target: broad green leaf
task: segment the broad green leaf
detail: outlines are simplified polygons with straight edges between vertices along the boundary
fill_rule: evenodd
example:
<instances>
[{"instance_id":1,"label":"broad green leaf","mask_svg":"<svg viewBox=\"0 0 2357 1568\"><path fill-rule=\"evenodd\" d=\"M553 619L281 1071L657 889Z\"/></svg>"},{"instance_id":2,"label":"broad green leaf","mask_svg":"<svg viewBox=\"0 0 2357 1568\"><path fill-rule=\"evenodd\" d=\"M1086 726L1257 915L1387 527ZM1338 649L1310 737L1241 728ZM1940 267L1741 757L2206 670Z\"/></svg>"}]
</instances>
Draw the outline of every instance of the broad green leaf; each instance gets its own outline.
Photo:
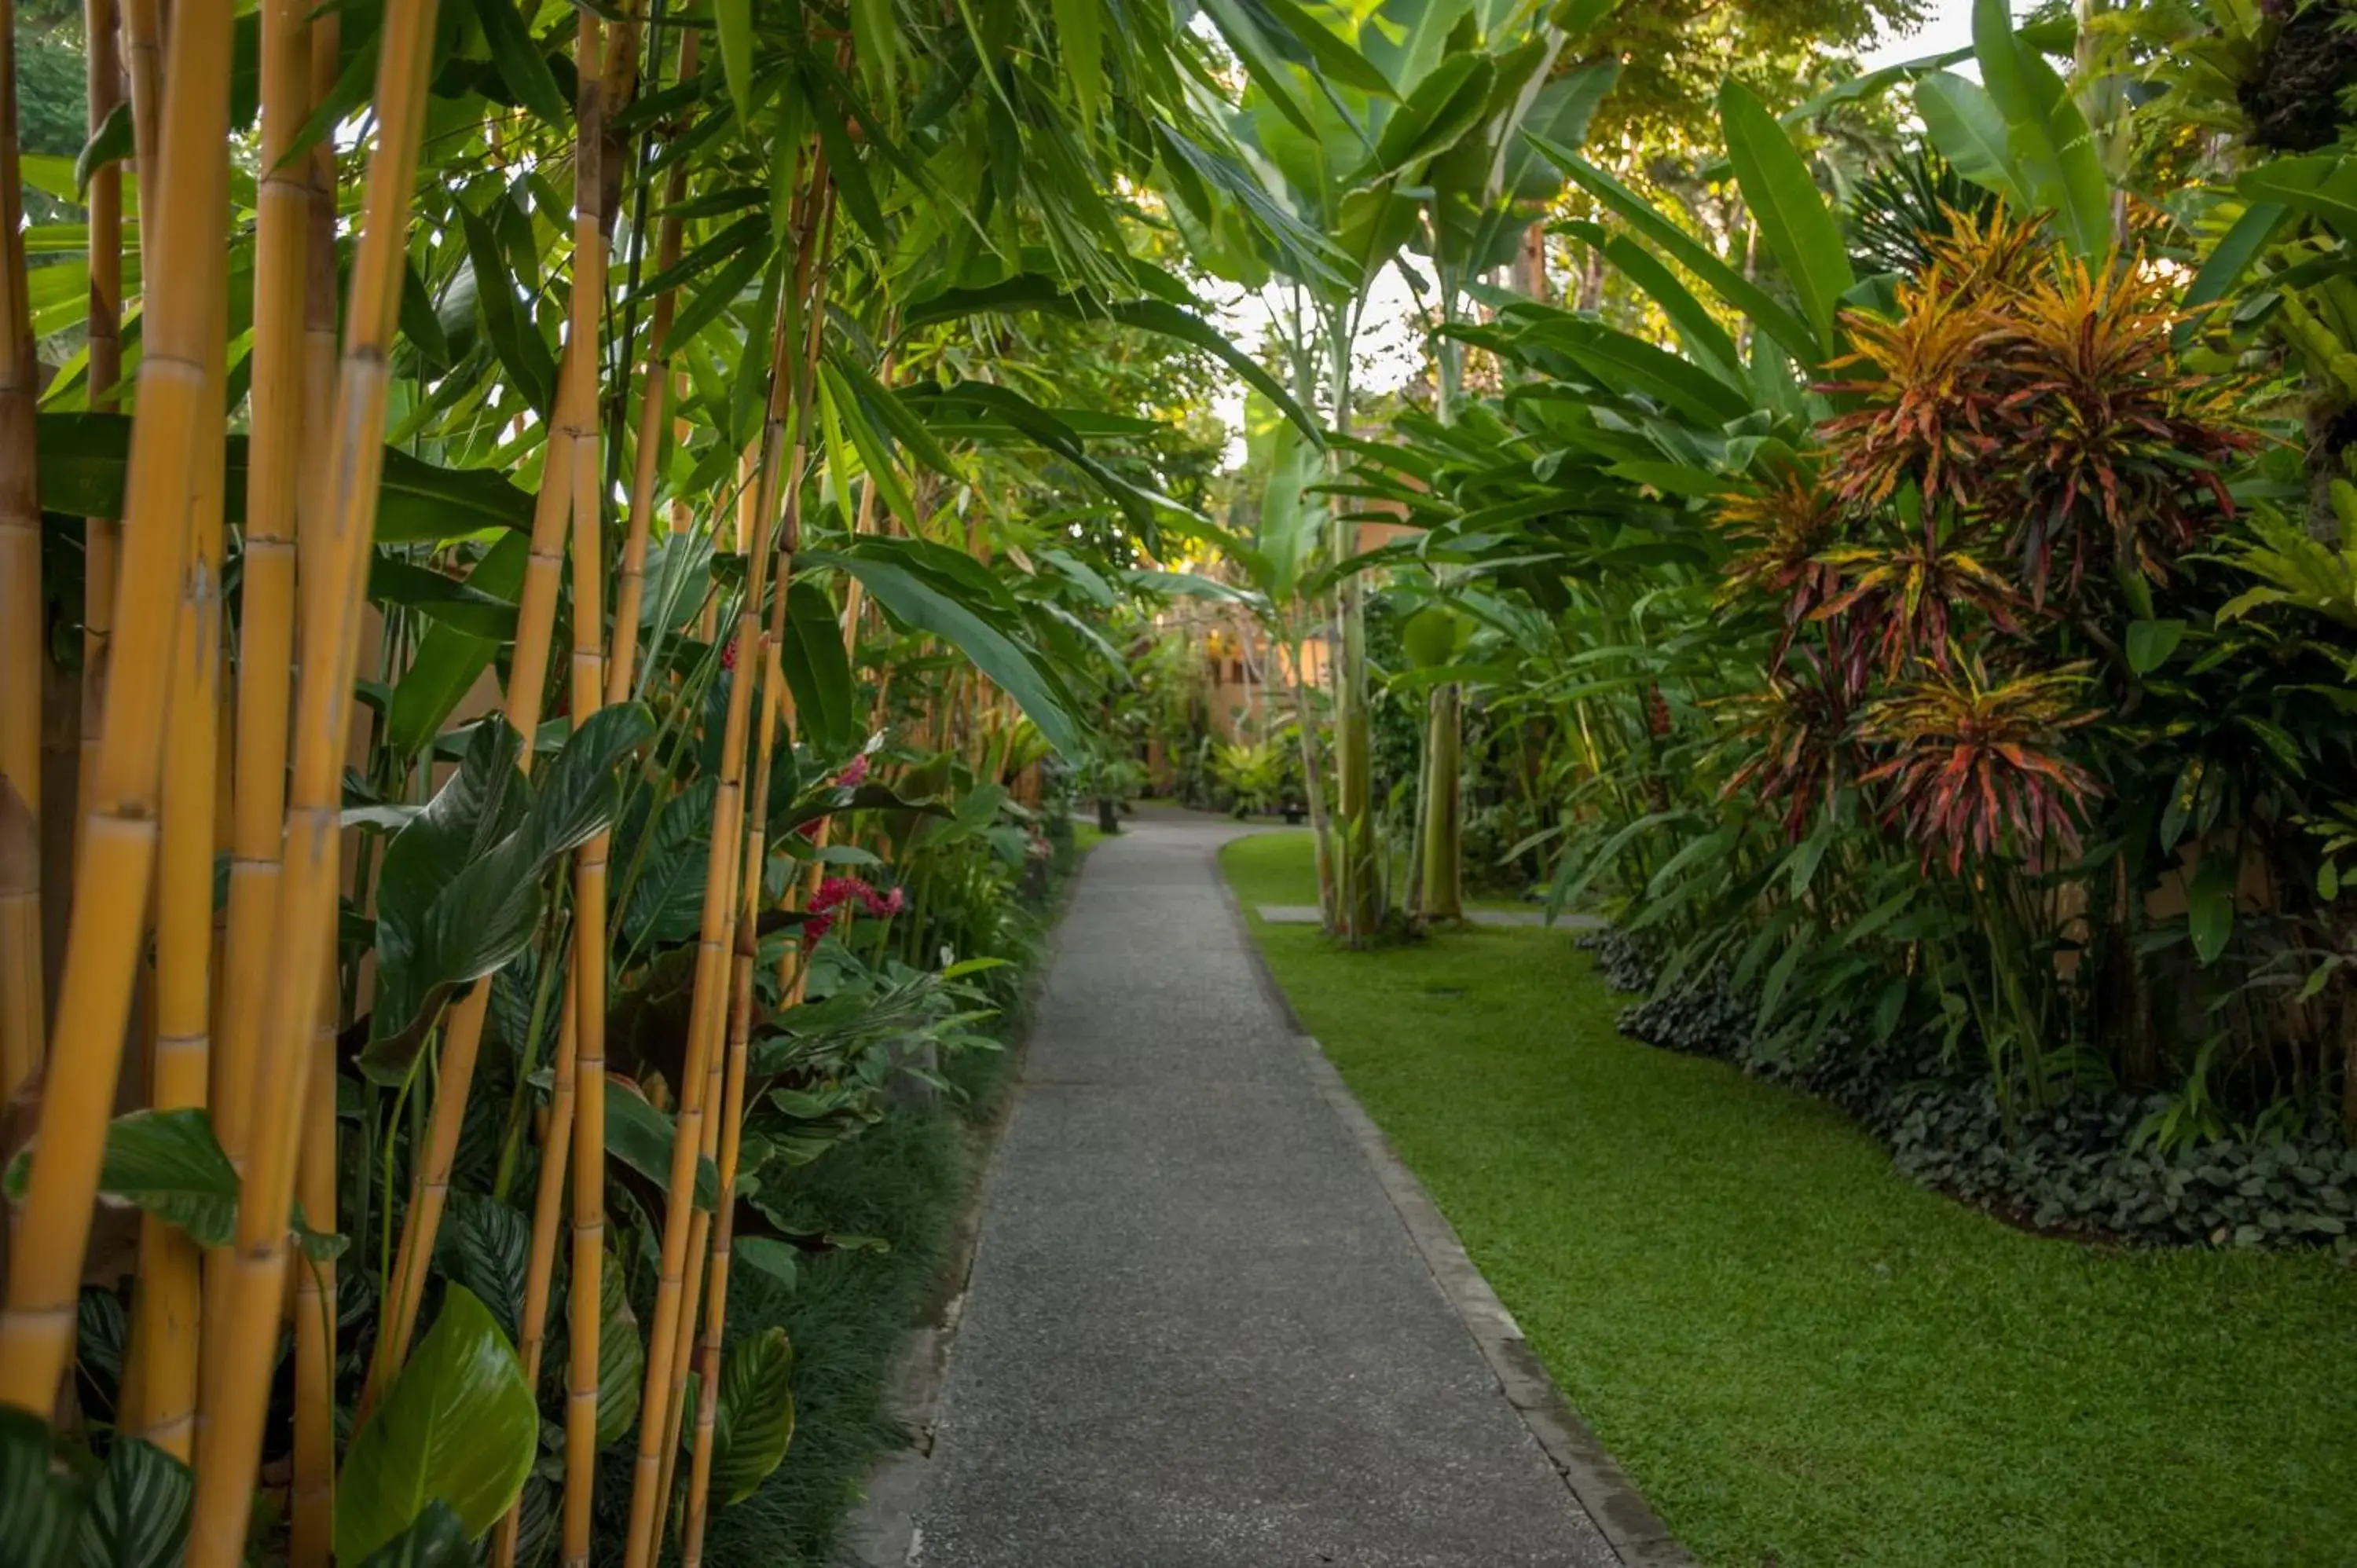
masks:
<instances>
[{"instance_id":1,"label":"broad green leaf","mask_svg":"<svg viewBox=\"0 0 2357 1568\"><path fill-rule=\"evenodd\" d=\"M735 1237L731 1244L736 1263L764 1274L790 1289L795 1286L799 1273L800 1250L790 1243L773 1237Z\"/></svg>"},{"instance_id":2,"label":"broad green leaf","mask_svg":"<svg viewBox=\"0 0 2357 1568\"><path fill-rule=\"evenodd\" d=\"M796 740L810 744L822 756L840 756L857 746L864 719L841 628L829 596L814 584L797 580L790 589L786 638L780 650L781 664L795 706Z\"/></svg>"},{"instance_id":3,"label":"broad green leaf","mask_svg":"<svg viewBox=\"0 0 2357 1568\"><path fill-rule=\"evenodd\" d=\"M75 1547L87 1497L85 1482L52 1465L51 1436L46 1422L18 1407L0 1405L0 1541L5 1541L12 1568L60 1568L78 1563Z\"/></svg>"},{"instance_id":4,"label":"broad green leaf","mask_svg":"<svg viewBox=\"0 0 2357 1568\"><path fill-rule=\"evenodd\" d=\"M1915 104L1933 145L1957 173L1998 194L2008 205L2024 211L2030 207L2023 178L2015 165L2008 144L2004 117L1983 87L1960 75L1941 70L1923 78L1916 86Z\"/></svg>"},{"instance_id":5,"label":"broad green leaf","mask_svg":"<svg viewBox=\"0 0 2357 1568\"><path fill-rule=\"evenodd\" d=\"M447 1506L466 1537L480 1537L512 1504L537 1455L539 1412L514 1351L481 1302L460 1284L446 1288L439 1314L376 1409L355 1433L347 1450L338 1484L335 1538L338 1560L356 1563L398 1538L438 1501Z\"/></svg>"},{"instance_id":6,"label":"broad green leaf","mask_svg":"<svg viewBox=\"0 0 2357 1568\"><path fill-rule=\"evenodd\" d=\"M2183 295L2182 306L2189 314L2174 331L2175 339L2180 349L2201 323L2202 308L2227 297L2255 262L2264 252L2290 212L2289 205L2270 201L2255 201L2247 206L2211 251Z\"/></svg>"},{"instance_id":7,"label":"broad green leaf","mask_svg":"<svg viewBox=\"0 0 2357 1568\"><path fill-rule=\"evenodd\" d=\"M1856 282L1838 224L1817 188L1805 163L1776 120L1751 91L1731 78L1720 91L1719 107L1729 156L1748 207L1797 294L1827 353L1835 349L1837 301Z\"/></svg>"},{"instance_id":8,"label":"broad green leaf","mask_svg":"<svg viewBox=\"0 0 2357 1568\"><path fill-rule=\"evenodd\" d=\"M493 529L529 530L534 499L493 470L444 468L391 446L383 454L375 537L380 544L436 542ZM43 510L69 516L120 517L124 510L131 435L129 416L107 412L65 412L37 414L39 499ZM231 523L242 522L249 458L247 437L235 434L225 438L224 513Z\"/></svg>"},{"instance_id":9,"label":"broad green leaf","mask_svg":"<svg viewBox=\"0 0 2357 1568\"><path fill-rule=\"evenodd\" d=\"M371 1554L358 1568L471 1568L476 1554L467 1531L457 1514L440 1500L428 1503L414 1522Z\"/></svg>"},{"instance_id":10,"label":"broad green leaf","mask_svg":"<svg viewBox=\"0 0 2357 1568\"><path fill-rule=\"evenodd\" d=\"M131 1112L109 1122L100 1178L101 1193L176 1226L204 1248L224 1247L235 1239L239 1179L215 1135L208 1114L200 1109ZM4 1186L11 1200L22 1199L38 1149L27 1147L9 1163Z\"/></svg>"},{"instance_id":11,"label":"broad green leaf","mask_svg":"<svg viewBox=\"0 0 2357 1568\"><path fill-rule=\"evenodd\" d=\"M2040 55L2015 36L2007 0L1974 0L1974 40L1985 88L2005 119L2009 150L2022 171L2033 202L2051 209L2058 231L2078 255L2090 262L2108 254L2115 245L2110 187L2086 122L2062 81Z\"/></svg>"},{"instance_id":12,"label":"broad green leaf","mask_svg":"<svg viewBox=\"0 0 2357 1568\"><path fill-rule=\"evenodd\" d=\"M608 1255L600 1268L600 1317L598 1348L597 1440L601 1447L620 1441L635 1425L640 1406L645 1369L645 1353L637 1320L625 1294L622 1272L615 1259Z\"/></svg>"},{"instance_id":13,"label":"broad green leaf","mask_svg":"<svg viewBox=\"0 0 2357 1568\"><path fill-rule=\"evenodd\" d=\"M609 1083L605 1098L607 1150L610 1157L617 1158L668 1193L675 1136L675 1121L646 1100L642 1094L620 1083ZM710 1212L716 1207L718 1188L717 1169L711 1159L699 1155L694 1197L694 1207Z\"/></svg>"},{"instance_id":14,"label":"broad green leaf","mask_svg":"<svg viewBox=\"0 0 2357 1568\"><path fill-rule=\"evenodd\" d=\"M2205 847L2188 887L2188 928L2198 959L2205 966L2221 956L2232 933L2235 914L2236 865L2230 846L2212 844Z\"/></svg>"},{"instance_id":15,"label":"broad green leaf","mask_svg":"<svg viewBox=\"0 0 2357 1568\"><path fill-rule=\"evenodd\" d=\"M1398 90L1388 77L1351 41L1338 36L1295 0L1255 0L1258 8L1277 20L1308 55L1317 73L1329 81L1376 98L1397 99Z\"/></svg>"},{"instance_id":16,"label":"broad green leaf","mask_svg":"<svg viewBox=\"0 0 2357 1568\"><path fill-rule=\"evenodd\" d=\"M2186 620L2172 619L2140 619L2131 623L2126 632L2126 651L2132 670L2139 676L2148 675L2166 662L2182 640L2188 628Z\"/></svg>"},{"instance_id":17,"label":"broad green leaf","mask_svg":"<svg viewBox=\"0 0 2357 1568\"><path fill-rule=\"evenodd\" d=\"M186 1548L194 1476L185 1464L151 1444L120 1433L110 1445L107 1461L97 1479L78 1530L74 1558L76 1568L179 1568Z\"/></svg>"},{"instance_id":18,"label":"broad green leaf","mask_svg":"<svg viewBox=\"0 0 2357 1568\"><path fill-rule=\"evenodd\" d=\"M500 652L500 644L446 621L428 628L394 690L387 714L385 744L399 757L414 757L433 744L447 720ZM500 537L478 563L465 585L494 602L512 603L519 597L531 551L528 534L512 532Z\"/></svg>"},{"instance_id":19,"label":"broad green leaf","mask_svg":"<svg viewBox=\"0 0 2357 1568\"><path fill-rule=\"evenodd\" d=\"M130 157L135 145L131 104L126 99L116 103L98 130L88 140L72 166L76 196L85 201L91 180L101 166Z\"/></svg>"},{"instance_id":20,"label":"broad green leaf","mask_svg":"<svg viewBox=\"0 0 2357 1568\"><path fill-rule=\"evenodd\" d=\"M2357 160L2332 154L2277 158L2244 172L2236 181L2236 190L2254 202L2275 203L2315 217L2345 239L2357 234Z\"/></svg>"},{"instance_id":21,"label":"broad green leaf","mask_svg":"<svg viewBox=\"0 0 2357 1568\"><path fill-rule=\"evenodd\" d=\"M372 603L413 608L434 621L455 628L479 639L497 642L513 640L518 617L518 607L443 574L394 556L379 554L371 563L368 593Z\"/></svg>"},{"instance_id":22,"label":"broad green leaf","mask_svg":"<svg viewBox=\"0 0 2357 1568\"><path fill-rule=\"evenodd\" d=\"M715 1497L732 1506L748 1498L782 1461L794 1430L795 1410L791 1389L793 1356L784 1327L773 1326L726 1347L722 1367L710 1485Z\"/></svg>"},{"instance_id":23,"label":"broad green leaf","mask_svg":"<svg viewBox=\"0 0 2357 1568\"><path fill-rule=\"evenodd\" d=\"M904 624L939 637L955 647L1017 703L1050 744L1069 755L1079 750L1081 731L1057 686L996 618L894 555L888 545L907 542L866 540L842 553L806 552L802 559L807 564L834 565L858 578L877 601Z\"/></svg>"},{"instance_id":24,"label":"broad green leaf","mask_svg":"<svg viewBox=\"0 0 2357 1568\"><path fill-rule=\"evenodd\" d=\"M1459 54L1447 59L1416 85L1385 123L1371 159L1351 177L1355 185L1372 185L1405 172L1451 148L1480 122L1494 80L1494 66L1485 55Z\"/></svg>"},{"instance_id":25,"label":"broad green leaf","mask_svg":"<svg viewBox=\"0 0 2357 1568\"><path fill-rule=\"evenodd\" d=\"M502 1334L519 1338L524 1286L530 1258L532 1219L520 1209L488 1196L461 1190L451 1194L449 1221L443 1227L443 1267L450 1279L474 1292L492 1314Z\"/></svg>"}]
</instances>

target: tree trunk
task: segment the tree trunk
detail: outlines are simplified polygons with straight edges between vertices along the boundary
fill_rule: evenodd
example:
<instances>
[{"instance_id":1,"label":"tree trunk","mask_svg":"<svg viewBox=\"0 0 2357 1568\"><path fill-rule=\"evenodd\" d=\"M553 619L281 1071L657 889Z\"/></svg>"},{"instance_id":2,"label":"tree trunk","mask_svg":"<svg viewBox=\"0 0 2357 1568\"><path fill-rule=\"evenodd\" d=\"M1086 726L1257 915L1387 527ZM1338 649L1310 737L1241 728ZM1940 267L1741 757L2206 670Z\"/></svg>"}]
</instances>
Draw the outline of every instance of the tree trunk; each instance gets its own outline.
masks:
<instances>
[{"instance_id":1,"label":"tree trunk","mask_svg":"<svg viewBox=\"0 0 2357 1568\"><path fill-rule=\"evenodd\" d=\"M1462 918L1461 689L1453 682L1436 687L1432 694L1426 746L1426 800L1422 846L1422 911L1427 919L1458 921Z\"/></svg>"}]
</instances>

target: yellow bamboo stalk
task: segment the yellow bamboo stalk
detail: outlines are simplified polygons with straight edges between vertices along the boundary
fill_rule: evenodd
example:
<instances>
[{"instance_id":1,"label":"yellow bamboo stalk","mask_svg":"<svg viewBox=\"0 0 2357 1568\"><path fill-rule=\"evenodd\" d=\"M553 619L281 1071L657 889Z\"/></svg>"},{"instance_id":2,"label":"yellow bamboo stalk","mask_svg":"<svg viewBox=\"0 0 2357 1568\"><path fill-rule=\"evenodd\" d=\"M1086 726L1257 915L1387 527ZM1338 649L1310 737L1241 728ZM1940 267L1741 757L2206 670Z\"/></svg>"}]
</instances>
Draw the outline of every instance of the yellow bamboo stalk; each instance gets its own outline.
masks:
<instances>
[{"instance_id":1,"label":"yellow bamboo stalk","mask_svg":"<svg viewBox=\"0 0 2357 1568\"><path fill-rule=\"evenodd\" d=\"M734 1196L741 1148L743 1093L753 1009L753 975L758 960L757 913L766 857L765 824L757 819L749 829L732 975L733 981L726 1070L716 1058L709 1093L722 1108L716 1125L718 1194L705 1294L705 1327L698 1352L699 1391L696 1438L682 1532L682 1566L687 1568L701 1561L718 1402L720 1359L733 1242ZM757 739L757 800L766 800L779 712L791 707L782 678L781 648L787 624L791 549L799 544L799 487L789 492L765 662L765 677L772 698L764 702L761 731Z\"/></svg>"},{"instance_id":2,"label":"yellow bamboo stalk","mask_svg":"<svg viewBox=\"0 0 2357 1568\"><path fill-rule=\"evenodd\" d=\"M736 905L731 889L748 812L759 807L744 797L743 759L761 655L761 610L768 585L769 551L784 465L784 448L796 364L790 311L781 311L772 344L770 392L751 521L755 533L736 632L737 661L726 719L686 1056L683 1065L654 1311L651 1321L625 1568L648 1568L660 1545L664 1436L676 1431L671 1414L674 1364L690 1264L694 1182L704 1141L707 1078L722 1029L733 955ZM799 221L794 299L810 299L817 240L827 207L823 169L823 154L815 156Z\"/></svg>"},{"instance_id":3,"label":"yellow bamboo stalk","mask_svg":"<svg viewBox=\"0 0 2357 1568\"><path fill-rule=\"evenodd\" d=\"M337 1262L298 1260L296 1265L295 1422L289 1568L326 1568L332 1555L335 1468L335 1369L338 1337ZM338 1216L336 965L332 950L323 966L321 1007L314 1033L297 1171L298 1196L309 1225L317 1230L333 1230Z\"/></svg>"},{"instance_id":4,"label":"yellow bamboo stalk","mask_svg":"<svg viewBox=\"0 0 2357 1568\"><path fill-rule=\"evenodd\" d=\"M208 1105L214 860L221 688L223 446L210 441L197 464L197 487L190 504L188 561L177 615L169 691L156 897L156 1016L149 1101L158 1111ZM137 1401L126 1413L129 1430L185 1461L190 1456L199 1386L199 1250L180 1229L151 1215L143 1219L132 1345L140 1365ZM201 429L218 430L226 424L225 347L229 304L223 285L210 303L214 329L207 334Z\"/></svg>"},{"instance_id":5,"label":"yellow bamboo stalk","mask_svg":"<svg viewBox=\"0 0 2357 1568\"><path fill-rule=\"evenodd\" d=\"M302 1270L297 1290L296 1366L289 1568L327 1568L332 1555L336 1460L337 1270L332 1261ZM331 139L325 138L307 156L302 371L307 409L332 408L336 382L337 317L335 242L337 168ZM335 1069L339 1003L337 950L331 941L324 956L298 1171L301 1199L315 1228L336 1229L338 1155ZM325 538L323 517L331 497L326 442L307 444L298 495L297 537ZM308 26L308 102L317 103L338 78L339 15L327 10ZM330 877L328 901L317 917L331 925L339 918ZM283 806L283 785L267 790L274 806ZM275 890L277 865L274 843L269 879Z\"/></svg>"},{"instance_id":6,"label":"yellow bamboo stalk","mask_svg":"<svg viewBox=\"0 0 2357 1568\"><path fill-rule=\"evenodd\" d=\"M242 1165L246 1096L223 1090L247 1084L274 964L271 926L277 891L295 634L296 536L308 389L305 360L314 173L308 160L287 156L311 109L312 48L307 0L266 0L262 8L260 58L262 141L256 221L249 457L237 685L236 780L227 902L229 925L224 1022L213 1069L216 1131L233 1164Z\"/></svg>"},{"instance_id":7,"label":"yellow bamboo stalk","mask_svg":"<svg viewBox=\"0 0 2357 1568\"><path fill-rule=\"evenodd\" d=\"M40 1061L45 975L40 917L39 859L41 696L46 660L42 644L41 527L36 469L36 409L39 389L22 231L13 0L0 2L0 1101L37 1070Z\"/></svg>"},{"instance_id":8,"label":"yellow bamboo stalk","mask_svg":"<svg viewBox=\"0 0 2357 1568\"><path fill-rule=\"evenodd\" d=\"M630 697L635 679L645 564L654 509L653 498L664 421L669 410L673 378L668 336L674 312L675 291L666 288L653 301L641 371L640 403L627 535L616 589L613 650L608 668L606 701L616 703ZM686 166L684 159L674 162L662 195L665 210L659 231L656 263L659 273L673 266L683 252L683 224L673 209L684 199ZM683 33L678 58L679 80L688 81L696 71L699 34L691 28Z\"/></svg>"},{"instance_id":9,"label":"yellow bamboo stalk","mask_svg":"<svg viewBox=\"0 0 2357 1568\"><path fill-rule=\"evenodd\" d=\"M132 161L142 220L139 233L143 264L143 294L152 294L155 231L147 220L156 211L163 165L165 52L162 0L122 0L123 56L133 113L134 148Z\"/></svg>"},{"instance_id":10,"label":"yellow bamboo stalk","mask_svg":"<svg viewBox=\"0 0 2357 1568\"><path fill-rule=\"evenodd\" d=\"M533 1222L522 1320L519 1326L519 1349L527 1386L537 1391L546 1337L548 1309L574 1121L576 1047L575 989L568 983L563 991L554 1079L536 1188ZM493 1533L491 1568L514 1568L519 1543L521 1500L500 1519Z\"/></svg>"},{"instance_id":11,"label":"yellow bamboo stalk","mask_svg":"<svg viewBox=\"0 0 2357 1568\"><path fill-rule=\"evenodd\" d=\"M600 831L576 853L574 893L576 1066L567 1389L562 1555L567 1568L588 1568L597 1460L604 1232L608 833ZM574 640L571 690L574 725L585 724L597 710L604 692L604 579L600 429L597 394L599 328L605 299L606 257L602 227L603 29L596 15L585 9L578 16L575 231L569 336L572 372L576 379L571 427L554 432L573 465ZM618 30L617 50L629 48L628 27Z\"/></svg>"},{"instance_id":12,"label":"yellow bamboo stalk","mask_svg":"<svg viewBox=\"0 0 2357 1568\"><path fill-rule=\"evenodd\" d=\"M221 1340L202 1402L188 1568L234 1568L242 1561L284 1290L287 1224L326 969L333 955L335 923L320 917L334 907L344 757L382 457L390 350L398 306L435 25L435 0L387 0L374 103L378 131L350 288L347 337L331 429L329 500L307 532L302 598L305 658L298 685L293 774L274 937L282 962L254 1063L253 1101L228 1314L216 1326ZM193 8L205 0L181 0L172 41L177 63ZM177 119L187 78L176 69L170 103Z\"/></svg>"},{"instance_id":13,"label":"yellow bamboo stalk","mask_svg":"<svg viewBox=\"0 0 2357 1568\"><path fill-rule=\"evenodd\" d=\"M231 21L229 0L183 0L183 23L173 38L172 134L167 140L175 172L141 226L181 262L151 276L124 527L124 569L118 596L115 678L110 681L84 845L84 874L72 915L53 1038L72 1045L74 1066L46 1084L28 1190L13 1240L5 1309L0 1309L0 1402L46 1414L72 1348L79 1284L152 881L166 696L191 498L201 447L218 443L218 427L204 431L206 338L215 321L207 301L221 285L227 248L225 173ZM14 168L0 170L12 202Z\"/></svg>"},{"instance_id":14,"label":"yellow bamboo stalk","mask_svg":"<svg viewBox=\"0 0 2357 1568\"><path fill-rule=\"evenodd\" d=\"M89 193L87 266L90 280L87 376L91 407L102 410L113 400L121 376L120 321L122 300L122 181L120 162L110 162L92 170ZM102 711L104 675L110 649L120 542L119 520L91 517L84 520L84 626L76 829L78 860L81 823L88 812ZM122 68L117 40L117 0L84 0L88 130L93 136L122 100Z\"/></svg>"}]
</instances>

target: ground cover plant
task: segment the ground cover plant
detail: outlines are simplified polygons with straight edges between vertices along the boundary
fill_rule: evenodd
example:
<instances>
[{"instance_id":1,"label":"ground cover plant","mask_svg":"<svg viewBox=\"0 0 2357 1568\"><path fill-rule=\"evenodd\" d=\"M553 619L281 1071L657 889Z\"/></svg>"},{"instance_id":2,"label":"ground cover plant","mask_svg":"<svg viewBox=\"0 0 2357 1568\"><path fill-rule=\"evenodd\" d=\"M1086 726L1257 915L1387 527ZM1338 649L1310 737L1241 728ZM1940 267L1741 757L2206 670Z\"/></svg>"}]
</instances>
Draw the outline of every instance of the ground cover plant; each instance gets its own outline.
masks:
<instances>
[{"instance_id":1,"label":"ground cover plant","mask_svg":"<svg viewBox=\"0 0 2357 1568\"><path fill-rule=\"evenodd\" d=\"M1559 1383L1683 1542L1706 1564L2209 1562L2255 1564L2334 1560L2353 1530L2352 1351L2357 1276L2325 1255L2093 1248L2026 1233L1955 1204L1893 1171L1884 1149L1836 1107L1717 1062L1639 1045L1614 1031L1623 1004L1567 932L1475 929L1361 955L1338 950L1313 929L1253 920L1254 934L1295 1011L1445 1212ZM1245 907L1306 900L1315 875L1302 835L1238 840L1222 854L1226 875Z\"/></svg>"}]
</instances>

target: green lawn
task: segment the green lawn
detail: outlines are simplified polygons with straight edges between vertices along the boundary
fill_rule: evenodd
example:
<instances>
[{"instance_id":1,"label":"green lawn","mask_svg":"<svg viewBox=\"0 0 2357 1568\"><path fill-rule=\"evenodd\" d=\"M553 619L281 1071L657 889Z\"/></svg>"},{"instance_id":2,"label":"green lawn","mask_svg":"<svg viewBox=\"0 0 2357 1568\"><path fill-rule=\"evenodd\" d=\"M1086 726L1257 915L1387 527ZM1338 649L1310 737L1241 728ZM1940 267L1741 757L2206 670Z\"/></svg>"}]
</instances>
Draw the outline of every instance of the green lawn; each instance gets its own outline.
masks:
<instances>
[{"instance_id":1,"label":"green lawn","mask_svg":"<svg viewBox=\"0 0 2357 1568\"><path fill-rule=\"evenodd\" d=\"M1896 1176L1880 1146L1832 1109L1719 1064L1641 1047L1615 1034L1616 998L1565 933L1484 929L1368 955L1336 950L1312 929L1261 925L1254 931L1301 1018L1441 1207L1564 1389L1677 1534L1713 1568L1873 1564L2319 1565L2357 1563L2357 1273L2322 1255L2102 1251L2012 1231ZM1227 873L1245 906L1314 898L1308 839L1271 835L1238 841L1224 852Z\"/></svg>"}]
</instances>

